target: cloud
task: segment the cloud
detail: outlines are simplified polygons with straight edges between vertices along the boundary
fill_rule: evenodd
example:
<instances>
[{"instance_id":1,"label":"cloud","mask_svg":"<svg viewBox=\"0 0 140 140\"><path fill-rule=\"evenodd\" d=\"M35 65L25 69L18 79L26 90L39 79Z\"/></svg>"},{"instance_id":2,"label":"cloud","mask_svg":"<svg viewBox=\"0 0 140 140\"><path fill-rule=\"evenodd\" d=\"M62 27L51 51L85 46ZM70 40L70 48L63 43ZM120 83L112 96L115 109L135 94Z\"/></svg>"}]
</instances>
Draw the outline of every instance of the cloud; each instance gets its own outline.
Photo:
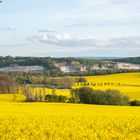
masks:
<instances>
[{"instance_id":1,"label":"cloud","mask_svg":"<svg viewBox=\"0 0 140 140\"><path fill-rule=\"evenodd\" d=\"M63 27L68 28L72 28L83 27L87 27L85 28L90 27L96 27L94 26L98 27L96 26L104 27L108 27L113 26L118 27L132 25L139 25L140 23L140 21L134 21L136 20L130 21L129 20L123 21L114 21L116 20L112 21L105 21L103 22L99 20L95 20L97 21L92 21L82 22L84 23L80 22L82 23L78 22L80 23L70 24L66 26Z\"/></svg>"},{"instance_id":2,"label":"cloud","mask_svg":"<svg viewBox=\"0 0 140 140\"><path fill-rule=\"evenodd\" d=\"M0 31L15 31L17 29L13 27L2 27L1 29L0 27Z\"/></svg>"},{"instance_id":3,"label":"cloud","mask_svg":"<svg viewBox=\"0 0 140 140\"><path fill-rule=\"evenodd\" d=\"M140 50L140 37L121 37L123 38L118 38L112 39L110 40L108 45L111 47L112 46L113 46L119 49L119 48L123 47L122 48L126 47L124 48L133 49L139 48Z\"/></svg>"},{"instance_id":4,"label":"cloud","mask_svg":"<svg viewBox=\"0 0 140 140\"><path fill-rule=\"evenodd\" d=\"M54 45L63 46L102 46L108 43L108 40L104 39L98 39L91 37L93 36L83 37L72 37L71 35L67 34L63 33L65 34L61 34L45 35L45 34L41 36L34 36L30 38L28 38L28 40L34 43L45 43Z\"/></svg>"},{"instance_id":5,"label":"cloud","mask_svg":"<svg viewBox=\"0 0 140 140\"><path fill-rule=\"evenodd\" d=\"M106 48L110 49L112 48L116 49L125 48L140 48L140 37L128 37L114 38L110 39L100 38L96 38L92 36L82 37L83 36L74 37L68 34L64 34L66 33L62 34L47 34L35 36L28 38L28 42L29 41L33 43L40 43L53 45L57 46L72 47L89 47Z\"/></svg>"},{"instance_id":6,"label":"cloud","mask_svg":"<svg viewBox=\"0 0 140 140\"><path fill-rule=\"evenodd\" d=\"M56 31L52 29L42 29L37 31L40 33L45 33L49 32L50 33L54 33Z\"/></svg>"}]
</instances>

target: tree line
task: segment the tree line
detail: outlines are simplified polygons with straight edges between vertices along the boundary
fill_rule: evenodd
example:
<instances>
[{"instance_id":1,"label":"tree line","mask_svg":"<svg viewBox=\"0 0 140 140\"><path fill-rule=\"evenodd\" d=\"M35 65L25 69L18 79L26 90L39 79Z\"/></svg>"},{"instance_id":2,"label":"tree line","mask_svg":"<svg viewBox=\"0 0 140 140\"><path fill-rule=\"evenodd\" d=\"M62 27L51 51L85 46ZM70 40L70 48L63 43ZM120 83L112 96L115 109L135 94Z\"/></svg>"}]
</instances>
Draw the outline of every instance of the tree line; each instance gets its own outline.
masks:
<instances>
[{"instance_id":1,"label":"tree line","mask_svg":"<svg viewBox=\"0 0 140 140\"><path fill-rule=\"evenodd\" d=\"M129 63L140 64L140 57L129 57L125 58L113 59L112 61L116 62L120 62Z\"/></svg>"},{"instance_id":2,"label":"tree line","mask_svg":"<svg viewBox=\"0 0 140 140\"><path fill-rule=\"evenodd\" d=\"M134 58L128 59L130 58L120 59L116 59L110 60L113 62L109 62L103 59L103 60L90 59L78 58L70 58L72 57L64 58L60 58L42 57L13 57L9 56L3 57L1 55L0 60L0 68L3 67L18 65L21 66L32 66L37 65L42 66L46 69L38 74L49 77L68 76L86 76L99 75L103 75L119 73L134 72L139 72L140 70L134 70L118 69L114 69L113 67L110 69L105 70L105 69L96 70L92 70L90 69L94 64L98 64L100 66L110 63L112 63L112 65L117 62L126 62L124 61L131 63L129 62L139 63L140 58ZM83 72L79 72L67 73L62 72L57 66L56 68L56 64L77 65L85 66L87 67L87 71ZM30 72L26 74L23 75L34 75L37 73ZM22 72L15 72L15 75L19 73L20 74L22 74ZM27 82L30 80L28 78ZM23 76L22 79L24 79ZM135 61L130 61L133 60ZM27 77L25 77L26 78L27 80Z\"/></svg>"},{"instance_id":3,"label":"tree line","mask_svg":"<svg viewBox=\"0 0 140 140\"><path fill-rule=\"evenodd\" d=\"M72 88L71 93L70 97L60 95L56 95L55 90L51 93L53 94L43 94L37 93L33 95L29 90L26 90L24 93L26 97L26 101L29 102L55 102L68 103L85 104L89 104L106 105L123 105L140 106L140 101L135 100L133 101L129 101L129 97L127 95L123 95L117 90L105 90L107 91L99 90L95 90L91 88L87 87L81 87L83 88L73 89Z\"/></svg>"}]
</instances>

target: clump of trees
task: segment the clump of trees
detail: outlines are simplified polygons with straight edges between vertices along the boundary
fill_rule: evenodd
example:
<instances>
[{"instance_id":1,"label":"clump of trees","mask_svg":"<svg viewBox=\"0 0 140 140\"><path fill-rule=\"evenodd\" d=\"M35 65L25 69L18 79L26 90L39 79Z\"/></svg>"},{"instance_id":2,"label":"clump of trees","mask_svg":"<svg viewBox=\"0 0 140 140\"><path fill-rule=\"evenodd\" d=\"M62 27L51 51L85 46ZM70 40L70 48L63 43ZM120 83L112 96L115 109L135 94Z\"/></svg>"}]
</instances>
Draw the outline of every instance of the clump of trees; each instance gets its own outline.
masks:
<instances>
[{"instance_id":1,"label":"clump of trees","mask_svg":"<svg viewBox=\"0 0 140 140\"><path fill-rule=\"evenodd\" d=\"M136 100L132 100L134 101L130 101L130 105L133 106L140 106L140 101Z\"/></svg>"},{"instance_id":2,"label":"clump of trees","mask_svg":"<svg viewBox=\"0 0 140 140\"><path fill-rule=\"evenodd\" d=\"M73 90L73 94L75 94L75 96L79 98L80 102L81 103L88 104L92 104L107 105L128 105L129 99L129 97L125 95L121 95L119 91L117 90L108 90L104 91L100 90L94 90L91 88L87 87L83 87L78 89Z\"/></svg>"},{"instance_id":3,"label":"clump of trees","mask_svg":"<svg viewBox=\"0 0 140 140\"><path fill-rule=\"evenodd\" d=\"M68 103L79 103L79 97L78 99L75 95L71 95L70 97L59 95L53 94L49 95L51 94L47 95L45 95L45 102L55 102Z\"/></svg>"},{"instance_id":4,"label":"clump of trees","mask_svg":"<svg viewBox=\"0 0 140 140\"><path fill-rule=\"evenodd\" d=\"M1 74L0 75L0 94L12 94L17 92L17 86L14 80L7 74L3 74L5 73Z\"/></svg>"},{"instance_id":5,"label":"clump of trees","mask_svg":"<svg viewBox=\"0 0 140 140\"><path fill-rule=\"evenodd\" d=\"M30 86L26 86L24 87L23 88L23 92L26 98L26 100L24 101L29 102L55 102L70 103L78 103L79 101L79 100L72 92L70 97L69 97L61 95L57 95L56 92L56 90L54 89L52 89L52 94L47 94L45 90L43 93L39 91L35 92L35 93L31 90Z\"/></svg>"},{"instance_id":6,"label":"clump of trees","mask_svg":"<svg viewBox=\"0 0 140 140\"><path fill-rule=\"evenodd\" d=\"M53 87L63 89L71 89L71 88L75 83L76 82L75 78L67 76L67 77L52 78L51 77L46 79L46 81L45 81L47 86L49 87Z\"/></svg>"},{"instance_id":7,"label":"clump of trees","mask_svg":"<svg viewBox=\"0 0 140 140\"><path fill-rule=\"evenodd\" d=\"M69 89L75 84L76 80L76 78L68 76L60 77L54 77L46 76L43 74L35 73L37 74L33 73L22 73L18 72L20 73L16 72L18 73L9 73L11 74L11 78L12 76L18 84L23 85L29 85L40 86L44 86L50 88Z\"/></svg>"},{"instance_id":8,"label":"clump of trees","mask_svg":"<svg viewBox=\"0 0 140 140\"><path fill-rule=\"evenodd\" d=\"M48 102L60 102L64 103L68 102L68 97L60 95L53 94L51 95L46 95L45 97L45 101Z\"/></svg>"},{"instance_id":9,"label":"clump of trees","mask_svg":"<svg viewBox=\"0 0 140 140\"><path fill-rule=\"evenodd\" d=\"M25 95L26 96L26 100L24 101L29 102L54 102L69 103L78 103L78 101L76 97L74 96L69 97L60 95L56 95L55 93L53 94L46 94L48 95L44 94L39 94L35 93L37 94L32 94L32 93L28 91L30 90L25 90L24 96Z\"/></svg>"},{"instance_id":10,"label":"clump of trees","mask_svg":"<svg viewBox=\"0 0 140 140\"><path fill-rule=\"evenodd\" d=\"M24 89L23 90L25 91L23 91L25 96L26 96L26 100L24 101L29 102L34 102L35 100L35 95L34 97L33 92L32 94L29 87L24 87Z\"/></svg>"}]
</instances>

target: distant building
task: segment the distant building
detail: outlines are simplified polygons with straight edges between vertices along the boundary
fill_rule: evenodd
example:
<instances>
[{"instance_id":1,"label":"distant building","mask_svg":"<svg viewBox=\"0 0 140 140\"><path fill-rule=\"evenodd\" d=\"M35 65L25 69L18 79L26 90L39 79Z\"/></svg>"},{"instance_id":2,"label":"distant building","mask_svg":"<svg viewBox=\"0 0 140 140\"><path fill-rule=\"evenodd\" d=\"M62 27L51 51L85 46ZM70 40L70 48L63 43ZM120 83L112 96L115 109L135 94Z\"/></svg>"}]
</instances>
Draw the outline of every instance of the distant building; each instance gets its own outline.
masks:
<instances>
[{"instance_id":1,"label":"distant building","mask_svg":"<svg viewBox=\"0 0 140 140\"><path fill-rule=\"evenodd\" d=\"M60 70L66 73L75 72L82 72L86 71L86 67L84 66L59 66Z\"/></svg>"},{"instance_id":2,"label":"distant building","mask_svg":"<svg viewBox=\"0 0 140 140\"><path fill-rule=\"evenodd\" d=\"M128 63L122 63L118 62L116 63L110 63L99 65L100 64L95 64L89 69L94 70L101 70L114 69L133 69L137 70L140 69L140 65Z\"/></svg>"},{"instance_id":3,"label":"distant building","mask_svg":"<svg viewBox=\"0 0 140 140\"><path fill-rule=\"evenodd\" d=\"M99 66L98 64L94 64L90 69L91 70L103 70L110 69L105 65L103 65Z\"/></svg>"},{"instance_id":4,"label":"distant building","mask_svg":"<svg viewBox=\"0 0 140 140\"><path fill-rule=\"evenodd\" d=\"M116 66L117 69L137 69L135 70L140 69L140 65L136 64L126 63L122 63L118 62Z\"/></svg>"},{"instance_id":5,"label":"distant building","mask_svg":"<svg viewBox=\"0 0 140 140\"><path fill-rule=\"evenodd\" d=\"M40 71L44 71L44 67L40 66L21 66L13 65L15 66L3 67L5 68L0 68L0 71L9 72L27 72Z\"/></svg>"}]
</instances>

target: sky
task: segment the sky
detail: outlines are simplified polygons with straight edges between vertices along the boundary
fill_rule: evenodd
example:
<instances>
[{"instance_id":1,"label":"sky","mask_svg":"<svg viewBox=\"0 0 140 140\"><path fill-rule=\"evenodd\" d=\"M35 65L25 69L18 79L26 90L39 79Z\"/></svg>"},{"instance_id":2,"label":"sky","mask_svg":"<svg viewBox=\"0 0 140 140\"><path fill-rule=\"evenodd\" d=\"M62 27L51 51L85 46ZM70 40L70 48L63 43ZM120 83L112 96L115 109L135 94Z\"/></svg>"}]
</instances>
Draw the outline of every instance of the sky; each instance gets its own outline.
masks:
<instances>
[{"instance_id":1,"label":"sky","mask_svg":"<svg viewBox=\"0 0 140 140\"><path fill-rule=\"evenodd\" d=\"M0 56L4 56L8 55L15 56L36 56L45 57L49 56L54 57L86 57L84 56L93 57L125 57L140 56L140 0L4 0L0 5Z\"/></svg>"}]
</instances>

